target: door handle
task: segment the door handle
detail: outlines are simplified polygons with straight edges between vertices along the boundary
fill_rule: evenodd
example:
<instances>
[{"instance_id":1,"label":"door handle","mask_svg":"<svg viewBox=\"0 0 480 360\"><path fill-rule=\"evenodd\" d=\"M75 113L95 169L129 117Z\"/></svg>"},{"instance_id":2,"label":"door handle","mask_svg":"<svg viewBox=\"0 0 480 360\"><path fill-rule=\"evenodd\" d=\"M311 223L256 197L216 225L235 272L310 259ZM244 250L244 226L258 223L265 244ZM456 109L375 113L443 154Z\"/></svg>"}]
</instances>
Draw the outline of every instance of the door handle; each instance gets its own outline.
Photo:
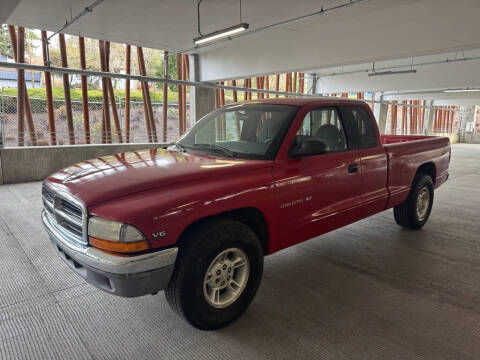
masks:
<instances>
[{"instance_id":1,"label":"door handle","mask_svg":"<svg viewBox=\"0 0 480 360\"><path fill-rule=\"evenodd\" d=\"M348 167L348 173L357 173L359 170L359 165L356 163L352 164L351 163Z\"/></svg>"}]
</instances>

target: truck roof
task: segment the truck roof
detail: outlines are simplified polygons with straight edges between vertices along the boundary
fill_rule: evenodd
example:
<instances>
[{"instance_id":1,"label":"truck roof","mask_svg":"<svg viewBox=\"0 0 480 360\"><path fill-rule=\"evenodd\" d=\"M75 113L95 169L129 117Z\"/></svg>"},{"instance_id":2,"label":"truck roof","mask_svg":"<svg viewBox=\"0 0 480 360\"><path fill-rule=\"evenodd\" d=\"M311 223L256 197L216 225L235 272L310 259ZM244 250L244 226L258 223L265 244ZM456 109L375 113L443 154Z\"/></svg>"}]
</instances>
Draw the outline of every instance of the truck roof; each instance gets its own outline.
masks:
<instances>
[{"instance_id":1,"label":"truck roof","mask_svg":"<svg viewBox=\"0 0 480 360\"><path fill-rule=\"evenodd\" d=\"M297 106L301 107L312 103L316 103L320 104L323 103L327 103L330 105L337 103L352 102L361 104L365 104L365 101L361 100L344 98L330 97L298 97L296 98L293 97L289 98L268 98L251 100L246 102L251 104L260 103L270 104L287 105Z\"/></svg>"}]
</instances>

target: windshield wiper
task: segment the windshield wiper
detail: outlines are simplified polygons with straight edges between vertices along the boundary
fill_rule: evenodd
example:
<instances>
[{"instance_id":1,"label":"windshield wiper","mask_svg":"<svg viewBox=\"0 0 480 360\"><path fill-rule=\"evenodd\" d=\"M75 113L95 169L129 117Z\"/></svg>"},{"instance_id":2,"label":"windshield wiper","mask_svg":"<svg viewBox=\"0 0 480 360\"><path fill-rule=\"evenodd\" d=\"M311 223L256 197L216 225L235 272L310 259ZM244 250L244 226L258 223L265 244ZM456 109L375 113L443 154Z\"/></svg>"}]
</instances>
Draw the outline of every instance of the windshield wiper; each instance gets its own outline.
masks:
<instances>
[{"instance_id":1,"label":"windshield wiper","mask_svg":"<svg viewBox=\"0 0 480 360\"><path fill-rule=\"evenodd\" d=\"M215 144L199 143L195 143L194 146L202 147L206 147L218 152L219 151L225 154L230 157L235 158L238 153L235 152L225 147L220 146Z\"/></svg>"}]
</instances>

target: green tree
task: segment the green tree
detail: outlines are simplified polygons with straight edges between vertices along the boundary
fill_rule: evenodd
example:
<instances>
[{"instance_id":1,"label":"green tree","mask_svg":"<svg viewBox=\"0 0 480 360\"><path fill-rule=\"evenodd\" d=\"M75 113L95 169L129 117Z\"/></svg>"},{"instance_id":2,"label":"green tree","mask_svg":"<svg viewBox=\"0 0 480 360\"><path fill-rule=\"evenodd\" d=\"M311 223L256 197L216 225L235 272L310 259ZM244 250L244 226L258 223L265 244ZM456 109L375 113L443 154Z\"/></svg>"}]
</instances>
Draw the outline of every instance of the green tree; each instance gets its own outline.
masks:
<instances>
[{"instance_id":1,"label":"green tree","mask_svg":"<svg viewBox=\"0 0 480 360\"><path fill-rule=\"evenodd\" d=\"M9 35L7 25L1 25L0 32L0 53L9 54L7 55L13 56L13 54Z\"/></svg>"},{"instance_id":2,"label":"green tree","mask_svg":"<svg viewBox=\"0 0 480 360\"><path fill-rule=\"evenodd\" d=\"M8 55L13 57L13 51L10 39L8 28L7 24L2 24L0 28L0 52ZM36 40L39 40L39 36L33 31L26 29L25 34L25 51L30 55L31 51L36 49L37 45L35 44Z\"/></svg>"}]
</instances>

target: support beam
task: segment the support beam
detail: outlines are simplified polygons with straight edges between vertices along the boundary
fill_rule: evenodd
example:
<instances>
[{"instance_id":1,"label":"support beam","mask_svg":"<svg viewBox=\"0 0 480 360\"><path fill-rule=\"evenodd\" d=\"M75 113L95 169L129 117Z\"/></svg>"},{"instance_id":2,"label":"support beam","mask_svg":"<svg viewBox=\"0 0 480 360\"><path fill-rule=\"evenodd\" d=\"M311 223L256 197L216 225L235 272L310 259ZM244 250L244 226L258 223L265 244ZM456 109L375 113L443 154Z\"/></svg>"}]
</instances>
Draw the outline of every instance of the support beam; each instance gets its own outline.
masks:
<instances>
[{"instance_id":1,"label":"support beam","mask_svg":"<svg viewBox=\"0 0 480 360\"><path fill-rule=\"evenodd\" d=\"M434 131L434 124L435 116L434 101L430 100L428 101L427 102L427 107L425 112L426 122L424 129L426 129L423 131L426 131L426 135L432 135Z\"/></svg>"},{"instance_id":2,"label":"support beam","mask_svg":"<svg viewBox=\"0 0 480 360\"><path fill-rule=\"evenodd\" d=\"M84 124L84 129L85 143L89 145L91 141L90 136L90 126L89 115L88 96L88 92L87 79L86 75L81 75L82 99L82 108ZM84 37L79 37L79 43L80 61L81 67L84 71L86 68L85 45Z\"/></svg>"},{"instance_id":3,"label":"support beam","mask_svg":"<svg viewBox=\"0 0 480 360\"><path fill-rule=\"evenodd\" d=\"M167 134L168 128L168 85L165 81L162 85L163 87L162 100L162 138L163 142L167 142L168 132ZM163 68L163 77L168 79L168 62L169 60L168 51L164 51L163 57L164 61Z\"/></svg>"},{"instance_id":4,"label":"support beam","mask_svg":"<svg viewBox=\"0 0 480 360\"><path fill-rule=\"evenodd\" d=\"M18 69L18 78L17 111L17 115L18 137L17 142L18 146L24 146L24 129L24 109L26 91L25 84L25 73L23 69ZM24 62L24 29L20 26L18 30L17 55L17 60L20 64Z\"/></svg>"},{"instance_id":5,"label":"support beam","mask_svg":"<svg viewBox=\"0 0 480 360\"><path fill-rule=\"evenodd\" d=\"M178 120L179 136L180 136L184 133L183 126L183 88L182 84L177 86L178 100ZM177 80L182 80L182 54L177 54L176 57Z\"/></svg>"},{"instance_id":6,"label":"support beam","mask_svg":"<svg viewBox=\"0 0 480 360\"><path fill-rule=\"evenodd\" d=\"M108 86L107 79L104 77L101 78L102 86L102 107L103 111L102 132L102 143L111 143L111 133L110 112L108 108ZM106 71L105 54L105 43L103 40L99 40L99 49L101 69L104 73Z\"/></svg>"},{"instance_id":7,"label":"support beam","mask_svg":"<svg viewBox=\"0 0 480 360\"><path fill-rule=\"evenodd\" d=\"M146 120L149 124L147 127L147 131L149 130L150 134L149 136L151 142L158 142L154 117L151 100L150 93L147 81L142 81L142 93L144 96L144 104L146 104L146 109L148 116ZM143 52L143 47L137 47L137 53L139 69L141 75L146 77L146 70Z\"/></svg>"},{"instance_id":8,"label":"support beam","mask_svg":"<svg viewBox=\"0 0 480 360\"><path fill-rule=\"evenodd\" d=\"M234 103L238 102L238 100L237 91L235 90L233 90L233 102L236 102ZM235 87L237 86L236 81L237 80L232 80L232 86L236 86Z\"/></svg>"},{"instance_id":9,"label":"support beam","mask_svg":"<svg viewBox=\"0 0 480 360\"><path fill-rule=\"evenodd\" d=\"M114 122L116 136L119 143L123 143L123 140L118 112L116 104L115 96L112 82L111 78L107 78L107 83L109 96ZM108 72L110 71L109 67L110 51L110 42L106 40L105 45L105 59L106 71Z\"/></svg>"},{"instance_id":10,"label":"support beam","mask_svg":"<svg viewBox=\"0 0 480 360\"><path fill-rule=\"evenodd\" d=\"M182 103L183 107L182 112L182 134L186 132L187 128L187 120L186 122L187 114L187 109L186 102L187 104L186 95L187 88L186 86L182 86ZM185 81L188 79L187 69L188 65L188 55L186 54L182 54L182 80ZM223 97L223 104L224 102L224 90L222 88L221 93Z\"/></svg>"},{"instance_id":11,"label":"support beam","mask_svg":"<svg viewBox=\"0 0 480 360\"><path fill-rule=\"evenodd\" d=\"M192 86L190 94L190 117L192 124L196 122L204 116L214 110L215 106L215 89L202 87ZM200 81L199 72L199 56L195 54L190 56L190 70L191 80L196 82Z\"/></svg>"},{"instance_id":12,"label":"support beam","mask_svg":"<svg viewBox=\"0 0 480 360\"><path fill-rule=\"evenodd\" d=\"M131 104L130 95L130 80L126 78L125 83L125 101L124 120L125 142L128 143L130 142L130 112L131 112L130 108ZM126 65L125 70L126 74L131 74L131 45L126 45Z\"/></svg>"},{"instance_id":13,"label":"support beam","mask_svg":"<svg viewBox=\"0 0 480 360\"><path fill-rule=\"evenodd\" d=\"M279 91L280 81L280 74L276 74L276 80L275 91ZM280 96L277 94L274 96L277 98Z\"/></svg>"},{"instance_id":14,"label":"support beam","mask_svg":"<svg viewBox=\"0 0 480 360\"><path fill-rule=\"evenodd\" d=\"M36 134L35 130L30 102L29 100L28 89L26 85L25 76L23 82L24 92L24 98L23 102L24 110L24 119L23 123L25 124L25 119L26 117L27 128L29 132L31 143L35 147L37 144ZM19 62L18 54L21 54L18 48L16 32L15 31L15 27L9 24L9 32L15 61ZM23 125L23 140L25 137L25 125ZM24 28L19 27L19 34L21 28L24 35ZM24 61L24 52L22 52L23 59L22 64ZM32 70L32 77L34 73ZM20 81L17 82L20 84Z\"/></svg>"},{"instance_id":15,"label":"support beam","mask_svg":"<svg viewBox=\"0 0 480 360\"><path fill-rule=\"evenodd\" d=\"M63 74L63 83L64 91L65 105L67 121L68 132L69 144L71 145L75 144L75 136L73 122L73 117L70 92L69 75L67 74ZM63 33L60 33L59 36L60 47L61 59L61 64L63 68L68 68L67 54L66 49L65 37Z\"/></svg>"},{"instance_id":16,"label":"support beam","mask_svg":"<svg viewBox=\"0 0 480 360\"><path fill-rule=\"evenodd\" d=\"M50 145L57 145L56 136L56 132L53 101L52 82L51 73L47 71L44 72L45 80L46 93L48 124L49 124L50 140ZM47 50L46 46L47 38L47 31L42 30L41 34L42 40L42 52L44 65L47 66Z\"/></svg>"}]
</instances>

